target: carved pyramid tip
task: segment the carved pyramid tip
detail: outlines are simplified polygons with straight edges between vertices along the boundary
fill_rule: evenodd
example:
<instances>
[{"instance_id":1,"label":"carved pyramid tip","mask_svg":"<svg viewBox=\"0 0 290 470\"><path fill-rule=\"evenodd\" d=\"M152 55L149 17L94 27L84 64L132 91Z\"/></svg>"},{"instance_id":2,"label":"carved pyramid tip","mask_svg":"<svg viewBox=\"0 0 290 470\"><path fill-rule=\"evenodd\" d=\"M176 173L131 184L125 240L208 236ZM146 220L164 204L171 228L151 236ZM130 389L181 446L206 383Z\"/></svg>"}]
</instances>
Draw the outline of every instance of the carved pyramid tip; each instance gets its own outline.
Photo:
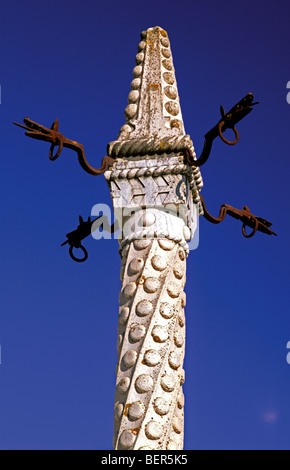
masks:
<instances>
[{"instance_id":1,"label":"carved pyramid tip","mask_svg":"<svg viewBox=\"0 0 290 470\"><path fill-rule=\"evenodd\" d=\"M156 142L154 149L158 154L164 152L164 138L166 142L166 151L171 152L170 141L182 140L186 137L184 127L180 105L169 39L166 31L158 25L141 32L141 40L138 46L138 52L135 58L136 64L133 70L133 79L131 83L131 90L128 96L128 104L125 110L126 123L121 128L116 142L109 143L110 155L117 156L123 143L128 142L145 141Z\"/></svg>"},{"instance_id":2,"label":"carved pyramid tip","mask_svg":"<svg viewBox=\"0 0 290 470\"><path fill-rule=\"evenodd\" d=\"M155 27L150 27L146 29L148 30L142 31L140 35L141 39L146 39L148 33L153 32L160 32L160 33L163 37L167 37L168 35L166 31L166 30L159 26L153 26Z\"/></svg>"}]
</instances>

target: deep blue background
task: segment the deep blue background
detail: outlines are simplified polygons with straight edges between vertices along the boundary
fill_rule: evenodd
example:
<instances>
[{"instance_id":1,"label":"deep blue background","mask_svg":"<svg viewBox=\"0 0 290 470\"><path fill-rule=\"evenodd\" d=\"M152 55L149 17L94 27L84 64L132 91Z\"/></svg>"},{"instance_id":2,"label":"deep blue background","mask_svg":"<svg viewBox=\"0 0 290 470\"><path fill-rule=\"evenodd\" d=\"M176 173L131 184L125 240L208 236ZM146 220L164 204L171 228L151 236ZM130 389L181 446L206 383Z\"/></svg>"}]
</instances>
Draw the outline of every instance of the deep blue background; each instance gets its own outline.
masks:
<instances>
[{"instance_id":1,"label":"deep blue background","mask_svg":"<svg viewBox=\"0 0 290 470\"><path fill-rule=\"evenodd\" d=\"M260 103L239 126L240 142L233 149L216 140L211 158L202 170L205 185L203 191L210 211L215 214L224 201L240 208L246 203L254 213L272 221L278 238L259 234L248 240L242 238L240 223L230 218L217 227L201 218L199 248L190 253L188 262L186 319L187 325L185 399L185 449L290 449L290 367L286 360L286 345L290 338L289 301L289 143L290 107L286 100L286 84L290 79L289 0L221 1L107 2L66 0L1 2L0 65L1 100L0 111L1 165L1 282L0 449L112 449L112 440L120 261L117 241L87 239L89 258L84 264L73 263L62 243L66 233L76 227L79 213L87 217L95 203L111 204L109 190L104 177L92 177L81 169L73 152L66 150L55 163L48 160L48 144L26 138L21 130L12 125L12 121L21 121L26 116L49 127L57 116L62 134L84 144L91 165L98 167L109 141L114 140L125 121L123 112L127 102L140 32L157 24L169 32L185 127L192 138L198 154L201 150L204 134L219 118L219 107L222 103L227 110L250 90Z\"/></svg>"}]
</instances>

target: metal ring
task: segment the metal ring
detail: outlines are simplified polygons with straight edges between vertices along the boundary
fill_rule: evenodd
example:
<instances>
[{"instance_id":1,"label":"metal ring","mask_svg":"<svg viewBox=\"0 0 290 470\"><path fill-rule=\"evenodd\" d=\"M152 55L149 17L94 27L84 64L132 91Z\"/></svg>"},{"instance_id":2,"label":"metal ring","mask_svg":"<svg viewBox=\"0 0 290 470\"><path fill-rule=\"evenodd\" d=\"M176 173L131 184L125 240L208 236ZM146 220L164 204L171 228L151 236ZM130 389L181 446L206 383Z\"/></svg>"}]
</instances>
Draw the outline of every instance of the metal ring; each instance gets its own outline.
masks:
<instances>
[{"instance_id":1,"label":"metal ring","mask_svg":"<svg viewBox=\"0 0 290 470\"><path fill-rule=\"evenodd\" d=\"M235 139L234 141L230 141L225 138L222 132L222 128L225 124L225 122L223 121L221 121L218 126L219 137L223 140L222 141L229 145L235 145L239 140L239 134L235 126L233 127L232 128L235 134Z\"/></svg>"},{"instance_id":2,"label":"metal ring","mask_svg":"<svg viewBox=\"0 0 290 470\"><path fill-rule=\"evenodd\" d=\"M63 144L62 141L59 141L59 142L55 144L51 144L49 152L49 159L53 161L57 159L60 155L63 148ZM54 156L53 153L54 147L58 145L58 149L56 154Z\"/></svg>"},{"instance_id":3,"label":"metal ring","mask_svg":"<svg viewBox=\"0 0 290 470\"><path fill-rule=\"evenodd\" d=\"M250 238L254 236L257 231L258 227L258 220L255 218L254 217L255 225L253 229L251 233L250 231L250 234L246 234L245 227L248 226L244 223L242 227L242 232L245 238Z\"/></svg>"},{"instance_id":4,"label":"metal ring","mask_svg":"<svg viewBox=\"0 0 290 470\"><path fill-rule=\"evenodd\" d=\"M88 258L88 254L87 251L84 246L81 245L77 248L79 248L83 251L84 255L84 257L82 258L77 258L73 253L73 248L75 248L72 244L69 249L69 253L72 259L77 262L83 262Z\"/></svg>"}]
</instances>

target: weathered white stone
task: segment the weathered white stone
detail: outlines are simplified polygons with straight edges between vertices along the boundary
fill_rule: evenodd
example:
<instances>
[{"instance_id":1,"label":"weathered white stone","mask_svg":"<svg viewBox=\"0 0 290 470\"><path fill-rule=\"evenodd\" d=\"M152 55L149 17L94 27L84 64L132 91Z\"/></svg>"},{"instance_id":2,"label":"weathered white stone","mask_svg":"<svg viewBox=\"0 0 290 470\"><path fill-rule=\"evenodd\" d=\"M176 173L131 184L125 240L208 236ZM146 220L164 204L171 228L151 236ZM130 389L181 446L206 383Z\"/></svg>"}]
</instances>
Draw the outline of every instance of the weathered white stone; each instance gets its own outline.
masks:
<instances>
[{"instance_id":1,"label":"weathered white stone","mask_svg":"<svg viewBox=\"0 0 290 470\"><path fill-rule=\"evenodd\" d=\"M166 327L164 326L159 325L155 325L152 330L152 336L155 342L160 343L161 343L165 342L168 338L168 332Z\"/></svg>"},{"instance_id":2,"label":"weathered white stone","mask_svg":"<svg viewBox=\"0 0 290 470\"><path fill-rule=\"evenodd\" d=\"M177 418L179 417L174 416L172 421L172 425L174 430L177 434L180 434L182 431L183 424L181 420L181 419Z\"/></svg>"},{"instance_id":3,"label":"weathered white stone","mask_svg":"<svg viewBox=\"0 0 290 470\"><path fill-rule=\"evenodd\" d=\"M135 384L136 389L138 393L145 393L153 389L154 383L153 379L150 375L146 374L141 374L141 375L137 377Z\"/></svg>"},{"instance_id":4,"label":"weathered white stone","mask_svg":"<svg viewBox=\"0 0 290 470\"><path fill-rule=\"evenodd\" d=\"M173 376L168 375L164 375L161 379L161 386L164 391L168 392L172 392L175 388L176 382Z\"/></svg>"},{"instance_id":5,"label":"weathered white stone","mask_svg":"<svg viewBox=\"0 0 290 470\"><path fill-rule=\"evenodd\" d=\"M121 324L125 324L127 322L130 311L129 307L124 307L120 309L119 316L119 321Z\"/></svg>"},{"instance_id":6,"label":"weathered white stone","mask_svg":"<svg viewBox=\"0 0 290 470\"><path fill-rule=\"evenodd\" d=\"M134 282L130 282L124 287L123 291L123 295L124 293L125 298L130 299L134 294L136 290L136 284Z\"/></svg>"},{"instance_id":7,"label":"weathered white stone","mask_svg":"<svg viewBox=\"0 0 290 470\"><path fill-rule=\"evenodd\" d=\"M170 402L164 398L162 397L157 397L154 401L154 409L156 412L158 414L162 416L167 414L169 412L170 406Z\"/></svg>"},{"instance_id":8,"label":"weathered white stone","mask_svg":"<svg viewBox=\"0 0 290 470\"><path fill-rule=\"evenodd\" d=\"M154 269L158 271L163 271L167 266L166 259L162 256L158 255L154 255L151 261L151 262Z\"/></svg>"},{"instance_id":9,"label":"weathered white stone","mask_svg":"<svg viewBox=\"0 0 290 470\"><path fill-rule=\"evenodd\" d=\"M131 103L135 103L139 98L139 92L137 90L133 90L129 93L128 98L128 102Z\"/></svg>"},{"instance_id":10,"label":"weathered white stone","mask_svg":"<svg viewBox=\"0 0 290 470\"><path fill-rule=\"evenodd\" d=\"M188 243L194 231L199 205L198 194L202 181L199 169L188 166L184 160L184 149L193 148L190 138L185 134L169 40L166 31L159 27L142 32L128 100L129 104L125 109L126 122L121 128L118 140L108 144L108 155L115 156L115 163L105 174L111 193L115 214L120 226L121 288L118 333L118 357L114 419L114 449L119 450L170 450L183 448L183 411L184 399L182 389L184 378L183 363L185 347L184 292Z\"/></svg>"},{"instance_id":11,"label":"weathered white stone","mask_svg":"<svg viewBox=\"0 0 290 470\"><path fill-rule=\"evenodd\" d=\"M139 258L133 258L130 263L129 266L129 273L134 274L139 273L142 269L144 265L144 261L142 258L138 257Z\"/></svg>"},{"instance_id":12,"label":"weathered white stone","mask_svg":"<svg viewBox=\"0 0 290 470\"><path fill-rule=\"evenodd\" d=\"M163 302L161 303L160 304L160 313L165 319L169 319L173 316L175 312L174 311L174 306L167 302Z\"/></svg>"},{"instance_id":13,"label":"weathered white stone","mask_svg":"<svg viewBox=\"0 0 290 470\"><path fill-rule=\"evenodd\" d=\"M146 333L146 329L144 325L140 324L133 324L130 329L129 337L131 341L132 342L134 343L139 341L142 340Z\"/></svg>"},{"instance_id":14,"label":"weathered white stone","mask_svg":"<svg viewBox=\"0 0 290 470\"><path fill-rule=\"evenodd\" d=\"M131 85L131 89L134 90L138 90L141 84L141 80L140 78L136 78L132 80Z\"/></svg>"},{"instance_id":15,"label":"weathered white stone","mask_svg":"<svg viewBox=\"0 0 290 470\"><path fill-rule=\"evenodd\" d=\"M136 438L136 433L131 430L124 430L121 435L119 440L120 444L120 447L127 450L131 448L132 448L133 445Z\"/></svg>"},{"instance_id":16,"label":"weathered white stone","mask_svg":"<svg viewBox=\"0 0 290 470\"><path fill-rule=\"evenodd\" d=\"M183 416L177 416L175 425L182 428L179 434L174 430L172 420L176 415L175 411L180 405L180 385L182 378L182 370L181 366L184 355L184 328L179 325L179 315L182 310L181 301L170 297L165 288L167 284L176 280L174 269L178 263L185 264L185 260L180 260L180 248L178 244L173 242L171 249L164 250L159 244L160 240L152 240L150 245L142 250L136 250L134 243L129 243L129 251L126 255L126 261L128 268L124 270L123 285L127 285L131 275L131 262L136 259L136 252L144 261L142 272L142 277L136 285L136 290L133 296L128 300L130 312L127 321L119 326L119 334L123 334L121 343L120 362L117 372L116 404L115 419L115 449L137 449L149 447L153 449L167 449L169 436L174 433L175 448L182 449L183 437ZM149 278L153 285L158 285L157 292L150 292L147 285L148 293L144 288ZM124 434L128 429L131 433L129 423L134 423L134 428L139 429L134 439L131 434ZM178 282L180 293L183 289L183 282ZM121 402L125 407L117 407ZM159 271L155 266L162 267Z\"/></svg>"},{"instance_id":17,"label":"weathered white stone","mask_svg":"<svg viewBox=\"0 0 290 470\"><path fill-rule=\"evenodd\" d=\"M144 58L144 53L140 52L136 55L135 60L137 65L143 62Z\"/></svg>"},{"instance_id":18,"label":"weathered white stone","mask_svg":"<svg viewBox=\"0 0 290 470\"><path fill-rule=\"evenodd\" d=\"M126 351L123 357L123 363L126 368L128 368L132 367L135 363L137 359L137 352L134 350L129 350L127 351Z\"/></svg>"},{"instance_id":19,"label":"weathered white stone","mask_svg":"<svg viewBox=\"0 0 290 470\"><path fill-rule=\"evenodd\" d=\"M126 392L128 389L130 385L130 378L128 377L125 377L121 378L117 385L117 387L118 391L122 393L122 394Z\"/></svg>"},{"instance_id":20,"label":"weathered white stone","mask_svg":"<svg viewBox=\"0 0 290 470\"><path fill-rule=\"evenodd\" d=\"M136 314L139 316L144 317L152 313L153 309L153 305L151 301L147 300L141 300L136 306Z\"/></svg>"},{"instance_id":21,"label":"weathered white stone","mask_svg":"<svg viewBox=\"0 0 290 470\"><path fill-rule=\"evenodd\" d=\"M144 288L145 292L150 293L155 293L158 289L159 285L159 281L158 278L154 277L149 277L145 280L144 284Z\"/></svg>"},{"instance_id":22,"label":"weathered white stone","mask_svg":"<svg viewBox=\"0 0 290 470\"><path fill-rule=\"evenodd\" d=\"M144 354L144 360L143 360L146 365L150 367L153 367L160 363L161 358L159 353L158 350L150 349L148 350L146 350Z\"/></svg>"},{"instance_id":23,"label":"weathered white stone","mask_svg":"<svg viewBox=\"0 0 290 470\"><path fill-rule=\"evenodd\" d=\"M134 241L134 248L139 251L139 250L143 250L149 246L151 242L151 240L143 239L138 239Z\"/></svg>"},{"instance_id":24,"label":"weathered white stone","mask_svg":"<svg viewBox=\"0 0 290 470\"><path fill-rule=\"evenodd\" d=\"M160 439L163 433L163 428L161 424L155 421L150 421L146 424L145 428L145 432L148 439L153 440Z\"/></svg>"},{"instance_id":25,"label":"weathered white stone","mask_svg":"<svg viewBox=\"0 0 290 470\"><path fill-rule=\"evenodd\" d=\"M142 401L136 401L130 405L128 412L128 416L131 421L135 421L141 418L143 415L146 409L145 406Z\"/></svg>"},{"instance_id":26,"label":"weathered white stone","mask_svg":"<svg viewBox=\"0 0 290 470\"><path fill-rule=\"evenodd\" d=\"M125 115L127 118L131 118L136 115L137 109L138 109L136 104L129 104L125 109Z\"/></svg>"},{"instance_id":27,"label":"weathered white stone","mask_svg":"<svg viewBox=\"0 0 290 470\"><path fill-rule=\"evenodd\" d=\"M117 403L115 406L114 412L114 416L115 420L119 421L121 417L123 412L124 406L122 403Z\"/></svg>"},{"instance_id":28,"label":"weathered white stone","mask_svg":"<svg viewBox=\"0 0 290 470\"><path fill-rule=\"evenodd\" d=\"M146 210L147 211L143 212L142 216L140 217L139 224L141 227L145 227L150 226L155 223L156 219L156 217L154 213L152 211Z\"/></svg>"},{"instance_id":29,"label":"weathered white stone","mask_svg":"<svg viewBox=\"0 0 290 470\"><path fill-rule=\"evenodd\" d=\"M180 346L181 348L184 342L184 336L180 331L176 331L174 334L174 341L175 345L179 348Z\"/></svg>"},{"instance_id":30,"label":"weathered white stone","mask_svg":"<svg viewBox=\"0 0 290 470\"><path fill-rule=\"evenodd\" d=\"M171 351L169 355L168 361L170 366L173 368L171 369L178 369L180 366L181 362L181 358L179 354L180 353L174 352L176 351Z\"/></svg>"},{"instance_id":31,"label":"weathered white stone","mask_svg":"<svg viewBox=\"0 0 290 470\"><path fill-rule=\"evenodd\" d=\"M191 235L190 228L188 226L184 226L183 233L185 240L188 241L191 239Z\"/></svg>"},{"instance_id":32,"label":"weathered white stone","mask_svg":"<svg viewBox=\"0 0 290 470\"><path fill-rule=\"evenodd\" d=\"M178 444L172 439L170 439L167 444L166 450L178 450Z\"/></svg>"},{"instance_id":33,"label":"weathered white stone","mask_svg":"<svg viewBox=\"0 0 290 470\"><path fill-rule=\"evenodd\" d=\"M133 71L133 75L135 78L139 77L142 73L142 66L138 65L139 66L134 67Z\"/></svg>"}]
</instances>

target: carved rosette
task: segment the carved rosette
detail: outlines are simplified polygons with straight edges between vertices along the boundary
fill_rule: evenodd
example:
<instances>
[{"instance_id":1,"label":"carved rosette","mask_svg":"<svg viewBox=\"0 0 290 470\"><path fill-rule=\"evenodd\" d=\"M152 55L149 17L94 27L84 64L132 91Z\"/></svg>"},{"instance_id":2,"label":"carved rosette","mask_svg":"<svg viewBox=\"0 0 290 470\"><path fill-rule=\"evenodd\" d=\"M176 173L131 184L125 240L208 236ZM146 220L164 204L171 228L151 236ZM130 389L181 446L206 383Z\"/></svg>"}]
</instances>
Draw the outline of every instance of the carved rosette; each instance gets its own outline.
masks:
<instances>
[{"instance_id":1,"label":"carved rosette","mask_svg":"<svg viewBox=\"0 0 290 470\"><path fill-rule=\"evenodd\" d=\"M186 271L186 256L184 250L176 242L166 239L140 239L127 244L122 252L120 305L118 331L118 356L117 379L115 399L115 409L114 448L119 450L166 449L170 450L183 448L183 412L184 398L182 390L184 379L183 365L185 338L185 319L184 315L185 297L184 290Z\"/></svg>"}]
</instances>

